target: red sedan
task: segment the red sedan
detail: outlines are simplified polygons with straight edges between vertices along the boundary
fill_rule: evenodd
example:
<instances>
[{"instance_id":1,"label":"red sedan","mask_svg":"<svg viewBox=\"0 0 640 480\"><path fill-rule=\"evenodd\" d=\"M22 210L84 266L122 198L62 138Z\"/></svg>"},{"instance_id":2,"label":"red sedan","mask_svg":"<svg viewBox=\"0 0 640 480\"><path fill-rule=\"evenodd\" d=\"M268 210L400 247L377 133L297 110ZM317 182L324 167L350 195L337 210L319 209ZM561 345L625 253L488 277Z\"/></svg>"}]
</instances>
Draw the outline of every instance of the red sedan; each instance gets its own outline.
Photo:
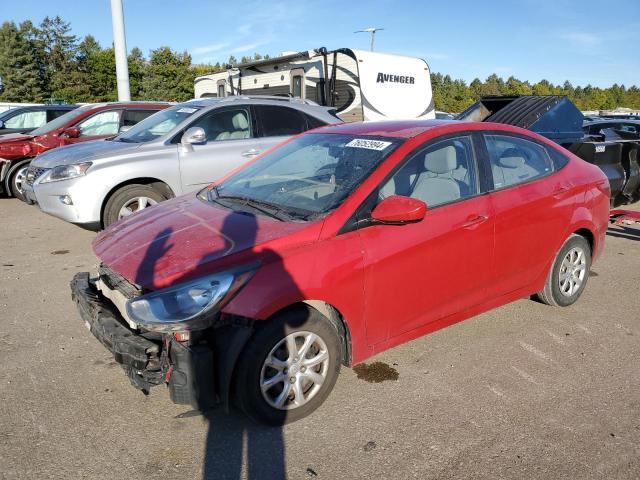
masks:
<instances>
[{"instance_id":1,"label":"red sedan","mask_svg":"<svg viewBox=\"0 0 640 480\"><path fill-rule=\"evenodd\" d=\"M89 329L113 354L139 389L167 382L172 400L205 409L234 395L235 401L250 417L273 425L302 418L318 407L332 390L341 365L351 366L389 348L509 302L534 295L549 305L568 306L575 302L586 287L590 266L603 249L609 209L609 184L603 172L538 135L505 124L409 121L340 125L316 130L292 139L195 195L174 199L117 223L97 237L93 248L103 263L96 278L79 272L72 283L73 296Z\"/></svg>"},{"instance_id":2,"label":"red sedan","mask_svg":"<svg viewBox=\"0 0 640 480\"><path fill-rule=\"evenodd\" d=\"M150 115L169 106L167 102L116 102L110 103L86 104L67 113L26 134L19 133L3 135L0 139L0 191L24 200L22 184L26 179L26 174L32 158L39 154L51 149L76 143L113 137L124 128L129 128Z\"/></svg>"}]
</instances>

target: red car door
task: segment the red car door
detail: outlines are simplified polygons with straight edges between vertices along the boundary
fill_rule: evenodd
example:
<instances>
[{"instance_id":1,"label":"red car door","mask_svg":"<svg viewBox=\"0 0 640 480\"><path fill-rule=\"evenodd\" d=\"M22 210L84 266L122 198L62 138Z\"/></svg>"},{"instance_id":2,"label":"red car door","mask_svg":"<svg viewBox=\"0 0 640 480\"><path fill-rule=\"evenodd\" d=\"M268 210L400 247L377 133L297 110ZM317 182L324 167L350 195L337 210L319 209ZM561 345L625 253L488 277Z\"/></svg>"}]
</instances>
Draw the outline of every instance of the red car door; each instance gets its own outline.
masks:
<instances>
[{"instance_id":1,"label":"red car door","mask_svg":"<svg viewBox=\"0 0 640 480\"><path fill-rule=\"evenodd\" d=\"M381 225L370 226L359 230L364 251L365 279L365 311L368 344L375 344L480 303L486 298L486 288L491 272L494 229L489 199L481 191L474 151L474 144L471 134L432 141L408 157L391 178L382 184L376 199L394 195L405 195L424 201L428 208L425 218L421 222L401 226Z\"/></svg>"},{"instance_id":2,"label":"red car door","mask_svg":"<svg viewBox=\"0 0 640 480\"><path fill-rule=\"evenodd\" d=\"M494 280L491 285L491 296L499 296L530 285L542 275L563 241L575 203L572 186L563 171L557 171L546 147L533 141L511 134L493 133L484 135L489 156L495 190L489 195L495 217L495 245Z\"/></svg>"},{"instance_id":3,"label":"red car door","mask_svg":"<svg viewBox=\"0 0 640 480\"><path fill-rule=\"evenodd\" d=\"M73 126L79 129L80 133L78 137L71 138L64 135L60 135L60 146L65 145L106 138L116 135L120 128L122 109L110 109L106 110L102 110L84 119Z\"/></svg>"}]
</instances>

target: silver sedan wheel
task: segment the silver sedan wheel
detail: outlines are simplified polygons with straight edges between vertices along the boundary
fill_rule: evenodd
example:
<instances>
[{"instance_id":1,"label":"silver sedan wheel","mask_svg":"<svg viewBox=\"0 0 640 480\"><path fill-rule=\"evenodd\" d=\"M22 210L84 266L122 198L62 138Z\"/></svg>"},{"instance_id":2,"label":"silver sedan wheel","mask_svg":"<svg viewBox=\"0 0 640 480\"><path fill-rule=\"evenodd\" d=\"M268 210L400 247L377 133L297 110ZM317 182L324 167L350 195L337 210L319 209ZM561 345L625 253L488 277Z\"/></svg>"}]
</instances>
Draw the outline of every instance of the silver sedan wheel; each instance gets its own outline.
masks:
<instances>
[{"instance_id":1,"label":"silver sedan wheel","mask_svg":"<svg viewBox=\"0 0 640 480\"><path fill-rule=\"evenodd\" d=\"M126 202L124 206L120 209L118 219L121 219L145 208L149 206L156 205L158 202L148 197L143 196L133 198Z\"/></svg>"},{"instance_id":2,"label":"silver sedan wheel","mask_svg":"<svg viewBox=\"0 0 640 480\"><path fill-rule=\"evenodd\" d=\"M23 194L23 185L26 180L27 170L28 172L28 165L21 168L16 172L13 183L15 184L12 186L16 189L19 194Z\"/></svg>"},{"instance_id":3,"label":"silver sedan wheel","mask_svg":"<svg viewBox=\"0 0 640 480\"><path fill-rule=\"evenodd\" d=\"M300 331L288 335L277 343L267 356L262 367L260 378L260 386L263 397L271 407L281 410L291 410L306 404L319 392L327 376L329 369L330 362L328 350L324 341L316 334L306 331Z\"/></svg>"},{"instance_id":4,"label":"silver sedan wheel","mask_svg":"<svg viewBox=\"0 0 640 480\"><path fill-rule=\"evenodd\" d=\"M568 251L564 258L560 267L558 280L560 292L565 296L570 297L578 292L583 283L587 273L587 263L585 253L583 249L579 247L575 247Z\"/></svg>"}]
</instances>

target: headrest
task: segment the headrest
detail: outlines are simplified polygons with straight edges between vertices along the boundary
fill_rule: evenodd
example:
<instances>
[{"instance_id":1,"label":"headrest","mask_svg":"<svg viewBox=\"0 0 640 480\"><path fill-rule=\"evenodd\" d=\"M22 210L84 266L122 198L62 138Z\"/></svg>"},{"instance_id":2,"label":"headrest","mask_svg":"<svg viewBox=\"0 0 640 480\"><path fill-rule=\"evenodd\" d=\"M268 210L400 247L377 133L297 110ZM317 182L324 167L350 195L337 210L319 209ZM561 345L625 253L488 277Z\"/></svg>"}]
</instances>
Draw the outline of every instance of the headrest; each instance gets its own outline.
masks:
<instances>
[{"instance_id":1,"label":"headrest","mask_svg":"<svg viewBox=\"0 0 640 480\"><path fill-rule=\"evenodd\" d=\"M453 146L448 146L425 155L425 168L429 171L438 174L442 174L447 173L457 168L457 160L456 151Z\"/></svg>"},{"instance_id":2,"label":"headrest","mask_svg":"<svg viewBox=\"0 0 640 480\"><path fill-rule=\"evenodd\" d=\"M248 122L247 118L245 114L239 112L232 117L232 123L234 128L241 130L246 130L248 127Z\"/></svg>"},{"instance_id":3,"label":"headrest","mask_svg":"<svg viewBox=\"0 0 640 480\"><path fill-rule=\"evenodd\" d=\"M508 148L500 155L499 162L500 166L507 168L519 168L525 164L525 158L524 153L520 150L516 148Z\"/></svg>"}]
</instances>

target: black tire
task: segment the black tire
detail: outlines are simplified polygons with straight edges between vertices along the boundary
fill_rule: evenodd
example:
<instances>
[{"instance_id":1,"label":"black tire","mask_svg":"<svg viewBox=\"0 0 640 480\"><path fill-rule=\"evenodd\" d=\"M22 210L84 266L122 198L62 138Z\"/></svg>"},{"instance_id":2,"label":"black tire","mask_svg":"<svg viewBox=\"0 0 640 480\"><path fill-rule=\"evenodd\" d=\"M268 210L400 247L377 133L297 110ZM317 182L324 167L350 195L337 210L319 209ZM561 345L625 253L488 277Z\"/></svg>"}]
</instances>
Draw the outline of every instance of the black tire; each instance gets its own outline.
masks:
<instances>
[{"instance_id":1,"label":"black tire","mask_svg":"<svg viewBox=\"0 0 640 480\"><path fill-rule=\"evenodd\" d=\"M7 194L26 202L26 198L21 191L20 184L26 180L26 169L28 169L30 162L19 164L12 167L9 171L7 175Z\"/></svg>"},{"instance_id":2,"label":"black tire","mask_svg":"<svg viewBox=\"0 0 640 480\"><path fill-rule=\"evenodd\" d=\"M157 203L167 200L169 198L150 185L135 184L131 184L123 187L113 193L106 203L103 215L103 227L105 228L120 219L120 212L123 207L136 198L145 197Z\"/></svg>"},{"instance_id":3,"label":"black tire","mask_svg":"<svg viewBox=\"0 0 640 480\"><path fill-rule=\"evenodd\" d=\"M537 296L540 301L548 305L565 307L575 303L581 295L588 281L591 264L591 249L587 240L582 236L576 234L572 234L558 251L548 275L543 290L537 293ZM569 253L575 251L581 252L584 256L584 265L580 268L584 270L584 275L578 287L573 292L571 286L567 289L562 287L561 276L564 278L567 274L574 275L571 271L565 271L563 264ZM580 277L577 268L575 271L578 275L575 279Z\"/></svg>"},{"instance_id":4,"label":"black tire","mask_svg":"<svg viewBox=\"0 0 640 480\"><path fill-rule=\"evenodd\" d=\"M331 392L337 379L342 361L339 332L335 325L313 308L303 305L285 311L263 322L249 341L240 357L234 373L233 382L233 391L236 404L248 417L257 422L273 426L286 424L300 419L310 414L320 406ZM260 386L263 370L267 357L276 346L289 335L300 332L310 332L316 335L324 342L329 360L325 369L324 380L315 394L311 395L314 384L308 385L303 397L309 395L308 401L300 406L285 410L279 409L267 402ZM277 385L267 392L266 396L277 396L279 388L281 393L287 385L284 381L281 388ZM285 378L293 374L285 371ZM311 355L318 355L320 351L311 352ZM322 373L322 367L315 367ZM289 404L293 400L285 400ZM265 371L271 367L265 367Z\"/></svg>"}]
</instances>

